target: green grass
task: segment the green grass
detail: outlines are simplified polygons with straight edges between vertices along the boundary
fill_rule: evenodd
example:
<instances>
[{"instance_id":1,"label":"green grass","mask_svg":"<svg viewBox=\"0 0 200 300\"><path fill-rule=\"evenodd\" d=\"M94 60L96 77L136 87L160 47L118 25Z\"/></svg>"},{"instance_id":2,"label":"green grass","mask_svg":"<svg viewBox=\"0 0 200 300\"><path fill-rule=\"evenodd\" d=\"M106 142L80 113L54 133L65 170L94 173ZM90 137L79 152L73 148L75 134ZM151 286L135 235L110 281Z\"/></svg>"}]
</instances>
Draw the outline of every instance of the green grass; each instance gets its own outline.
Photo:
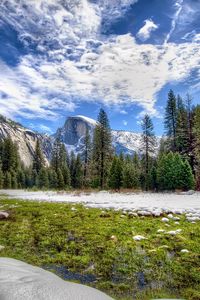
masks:
<instances>
[{"instance_id":1,"label":"green grass","mask_svg":"<svg viewBox=\"0 0 200 300\"><path fill-rule=\"evenodd\" d=\"M83 275L92 274L96 277L96 281L89 284L100 289L117 299L125 300L134 299L148 299L166 297L174 298L179 297L190 300L200 299L200 223L192 224L186 221L184 216L181 217L180 225L175 225L174 221L170 221L169 229L161 222L161 218L148 217L144 218L126 216L121 218L122 213L110 210L103 214L101 210L92 208L88 209L81 205L75 205L60 203L31 202L18 200L8 200L1 197L0 208L10 212L10 218L6 220L0 220L0 244L6 247L1 251L0 255L19 259L31 264L51 268L61 265L69 270ZM182 228L181 234L174 236L156 233L158 229L172 230ZM144 235L147 239L139 242L133 241L133 235ZM180 253L180 249L189 249L189 253ZM71 210L73 206L77 210ZM115 238L111 239L112 234Z\"/></svg>"}]
</instances>

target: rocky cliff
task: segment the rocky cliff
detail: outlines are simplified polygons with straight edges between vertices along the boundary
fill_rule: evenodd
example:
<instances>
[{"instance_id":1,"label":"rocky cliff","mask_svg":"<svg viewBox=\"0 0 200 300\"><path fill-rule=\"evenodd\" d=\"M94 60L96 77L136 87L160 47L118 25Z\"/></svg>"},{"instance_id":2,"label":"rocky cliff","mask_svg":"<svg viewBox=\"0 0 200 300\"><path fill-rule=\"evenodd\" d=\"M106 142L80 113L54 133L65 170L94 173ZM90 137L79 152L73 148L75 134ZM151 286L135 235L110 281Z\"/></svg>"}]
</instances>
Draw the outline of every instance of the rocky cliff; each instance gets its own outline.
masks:
<instances>
[{"instance_id":1,"label":"rocky cliff","mask_svg":"<svg viewBox=\"0 0 200 300\"><path fill-rule=\"evenodd\" d=\"M17 144L19 152L20 157L25 166L30 166L32 162L34 155L36 145L36 141L39 140L43 151L46 163L48 165L52 149L52 138L51 138L47 135L42 135L30 130L25 128L20 124L12 121L2 116L0 116L0 139L11 138L13 142Z\"/></svg>"}]
</instances>

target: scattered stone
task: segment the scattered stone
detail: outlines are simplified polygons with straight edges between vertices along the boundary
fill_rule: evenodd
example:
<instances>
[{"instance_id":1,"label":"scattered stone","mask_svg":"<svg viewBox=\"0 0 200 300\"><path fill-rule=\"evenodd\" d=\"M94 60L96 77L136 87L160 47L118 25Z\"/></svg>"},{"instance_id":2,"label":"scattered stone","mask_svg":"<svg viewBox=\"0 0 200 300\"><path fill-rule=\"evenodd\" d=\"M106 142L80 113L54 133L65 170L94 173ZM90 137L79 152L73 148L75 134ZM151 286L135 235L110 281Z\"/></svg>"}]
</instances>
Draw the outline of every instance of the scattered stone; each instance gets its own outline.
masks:
<instances>
[{"instance_id":1,"label":"scattered stone","mask_svg":"<svg viewBox=\"0 0 200 300\"><path fill-rule=\"evenodd\" d=\"M120 217L121 218L125 218L127 216L122 214Z\"/></svg>"},{"instance_id":2,"label":"scattered stone","mask_svg":"<svg viewBox=\"0 0 200 300\"><path fill-rule=\"evenodd\" d=\"M114 235L112 235L111 238L112 241L117 242L118 240L116 236Z\"/></svg>"},{"instance_id":3,"label":"scattered stone","mask_svg":"<svg viewBox=\"0 0 200 300\"><path fill-rule=\"evenodd\" d=\"M157 230L157 233L165 233L165 230L161 229Z\"/></svg>"},{"instance_id":4,"label":"scattered stone","mask_svg":"<svg viewBox=\"0 0 200 300\"><path fill-rule=\"evenodd\" d=\"M177 225L181 224L179 222L175 222L176 226Z\"/></svg>"},{"instance_id":5,"label":"scattered stone","mask_svg":"<svg viewBox=\"0 0 200 300\"><path fill-rule=\"evenodd\" d=\"M147 211L139 211L137 212L139 216L151 216L152 215L151 212Z\"/></svg>"},{"instance_id":6,"label":"scattered stone","mask_svg":"<svg viewBox=\"0 0 200 300\"><path fill-rule=\"evenodd\" d=\"M180 233L181 233L182 229L176 229L178 230L170 231L169 231L165 233L173 236L174 236Z\"/></svg>"},{"instance_id":7,"label":"scattered stone","mask_svg":"<svg viewBox=\"0 0 200 300\"><path fill-rule=\"evenodd\" d=\"M189 253L189 250L185 249L183 249L179 252L184 253Z\"/></svg>"},{"instance_id":8,"label":"scattered stone","mask_svg":"<svg viewBox=\"0 0 200 300\"><path fill-rule=\"evenodd\" d=\"M100 215L101 218L110 218L111 216L108 212L102 211Z\"/></svg>"},{"instance_id":9,"label":"scattered stone","mask_svg":"<svg viewBox=\"0 0 200 300\"><path fill-rule=\"evenodd\" d=\"M0 251L6 248L5 247L5 246L0 245Z\"/></svg>"},{"instance_id":10,"label":"scattered stone","mask_svg":"<svg viewBox=\"0 0 200 300\"><path fill-rule=\"evenodd\" d=\"M161 221L166 223L169 222L169 219L165 217L164 216L161 220Z\"/></svg>"},{"instance_id":11,"label":"scattered stone","mask_svg":"<svg viewBox=\"0 0 200 300\"><path fill-rule=\"evenodd\" d=\"M9 213L8 213L4 211L0 211L0 220L5 219L7 219L9 217Z\"/></svg>"},{"instance_id":12,"label":"scattered stone","mask_svg":"<svg viewBox=\"0 0 200 300\"><path fill-rule=\"evenodd\" d=\"M191 222L195 221L199 221L200 219L200 217L196 216L190 216L192 217L189 216L185 219L187 219L187 221Z\"/></svg>"},{"instance_id":13,"label":"scattered stone","mask_svg":"<svg viewBox=\"0 0 200 300\"><path fill-rule=\"evenodd\" d=\"M132 238L136 241L138 241L145 240L146 238L145 237L140 235L137 235Z\"/></svg>"},{"instance_id":14,"label":"scattered stone","mask_svg":"<svg viewBox=\"0 0 200 300\"><path fill-rule=\"evenodd\" d=\"M170 225L169 224L165 224L166 227L170 227Z\"/></svg>"},{"instance_id":15,"label":"scattered stone","mask_svg":"<svg viewBox=\"0 0 200 300\"><path fill-rule=\"evenodd\" d=\"M72 206L71 211L77 211L77 209L73 207Z\"/></svg>"},{"instance_id":16,"label":"scattered stone","mask_svg":"<svg viewBox=\"0 0 200 300\"><path fill-rule=\"evenodd\" d=\"M172 214L168 214L168 218L171 219L173 219L174 218Z\"/></svg>"},{"instance_id":17,"label":"scattered stone","mask_svg":"<svg viewBox=\"0 0 200 300\"><path fill-rule=\"evenodd\" d=\"M138 217L138 214L133 212L129 212L128 215L128 216L133 217Z\"/></svg>"}]
</instances>

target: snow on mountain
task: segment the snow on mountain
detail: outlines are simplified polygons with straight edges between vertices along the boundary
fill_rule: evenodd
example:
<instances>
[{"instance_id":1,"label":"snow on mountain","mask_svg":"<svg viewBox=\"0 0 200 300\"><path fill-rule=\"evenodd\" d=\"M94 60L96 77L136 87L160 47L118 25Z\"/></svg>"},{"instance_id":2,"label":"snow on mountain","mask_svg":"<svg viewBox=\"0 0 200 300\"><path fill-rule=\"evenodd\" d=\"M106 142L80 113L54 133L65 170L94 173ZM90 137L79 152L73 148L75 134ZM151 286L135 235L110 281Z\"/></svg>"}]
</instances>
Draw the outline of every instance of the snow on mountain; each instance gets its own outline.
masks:
<instances>
[{"instance_id":1,"label":"snow on mountain","mask_svg":"<svg viewBox=\"0 0 200 300\"><path fill-rule=\"evenodd\" d=\"M64 142L69 153L73 150L76 154L82 152L83 146L83 141L87 127L90 132L92 137L94 129L97 123L97 121L87 117L80 115L76 116L68 117L63 127L59 128L55 136L61 135L62 141ZM125 154L131 155L136 152L141 152L141 134L133 132L117 130L111 130L112 136L113 146L116 153L119 154L122 152Z\"/></svg>"}]
</instances>

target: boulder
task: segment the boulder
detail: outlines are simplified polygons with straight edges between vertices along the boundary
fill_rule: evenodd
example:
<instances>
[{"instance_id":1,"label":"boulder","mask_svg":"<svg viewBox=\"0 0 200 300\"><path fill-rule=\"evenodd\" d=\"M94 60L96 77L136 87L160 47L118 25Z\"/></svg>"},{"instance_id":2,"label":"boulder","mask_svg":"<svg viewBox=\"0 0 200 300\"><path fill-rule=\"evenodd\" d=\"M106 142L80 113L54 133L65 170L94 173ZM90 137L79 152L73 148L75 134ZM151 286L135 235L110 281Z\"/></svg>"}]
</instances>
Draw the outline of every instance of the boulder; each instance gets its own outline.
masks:
<instances>
[{"instance_id":1,"label":"boulder","mask_svg":"<svg viewBox=\"0 0 200 300\"><path fill-rule=\"evenodd\" d=\"M38 267L35 267L20 261L14 259L6 258L0 258L0 299L3 300L71 300L113 300L109 296L93 288L74 283L64 281L53 273L49 272Z\"/></svg>"},{"instance_id":2,"label":"boulder","mask_svg":"<svg viewBox=\"0 0 200 300\"><path fill-rule=\"evenodd\" d=\"M5 219L7 219L9 217L9 213L8 213L4 211L0 211L0 220Z\"/></svg>"}]
</instances>

